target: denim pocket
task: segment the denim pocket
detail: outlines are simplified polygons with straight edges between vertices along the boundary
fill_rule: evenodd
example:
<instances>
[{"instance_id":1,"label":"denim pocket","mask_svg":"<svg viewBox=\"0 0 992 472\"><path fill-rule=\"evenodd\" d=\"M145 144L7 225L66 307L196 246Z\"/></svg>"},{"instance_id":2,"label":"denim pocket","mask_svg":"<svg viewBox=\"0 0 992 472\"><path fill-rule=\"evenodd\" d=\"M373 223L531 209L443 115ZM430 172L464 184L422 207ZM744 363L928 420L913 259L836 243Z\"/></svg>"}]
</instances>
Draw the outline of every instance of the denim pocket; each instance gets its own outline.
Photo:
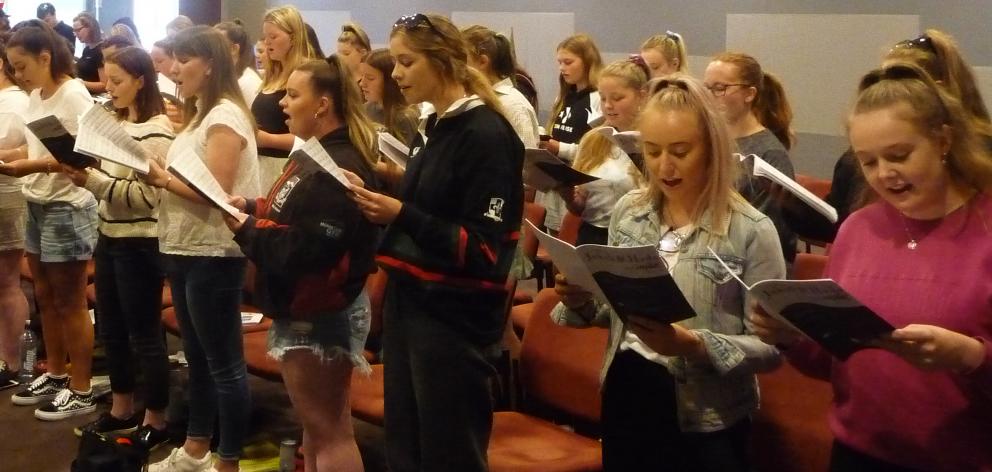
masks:
<instances>
[{"instance_id":1,"label":"denim pocket","mask_svg":"<svg viewBox=\"0 0 992 472\"><path fill-rule=\"evenodd\" d=\"M734 275L740 276L743 272L744 260L736 256L730 255L721 255L720 257L726 264L731 269L732 273L714 257L707 255L700 255L698 261L699 272L716 284L721 285L731 280Z\"/></svg>"}]
</instances>

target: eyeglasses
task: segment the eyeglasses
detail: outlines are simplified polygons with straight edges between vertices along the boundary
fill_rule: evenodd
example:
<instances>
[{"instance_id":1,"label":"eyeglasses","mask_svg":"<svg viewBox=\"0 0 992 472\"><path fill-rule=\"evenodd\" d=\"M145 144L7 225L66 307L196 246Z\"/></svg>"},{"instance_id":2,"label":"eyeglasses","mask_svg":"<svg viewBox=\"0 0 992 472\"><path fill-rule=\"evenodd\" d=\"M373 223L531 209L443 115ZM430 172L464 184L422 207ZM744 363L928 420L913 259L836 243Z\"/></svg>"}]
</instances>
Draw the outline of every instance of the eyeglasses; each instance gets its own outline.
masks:
<instances>
[{"instance_id":1,"label":"eyeglasses","mask_svg":"<svg viewBox=\"0 0 992 472\"><path fill-rule=\"evenodd\" d=\"M74 33L78 33L83 30L90 28L87 26L82 26L78 28L73 28Z\"/></svg>"},{"instance_id":2,"label":"eyeglasses","mask_svg":"<svg viewBox=\"0 0 992 472\"><path fill-rule=\"evenodd\" d=\"M729 88L736 86L745 87L749 87L752 85L745 83L719 84L720 83L712 85L703 85L716 97L721 97L726 95Z\"/></svg>"},{"instance_id":3,"label":"eyeglasses","mask_svg":"<svg viewBox=\"0 0 992 472\"><path fill-rule=\"evenodd\" d=\"M398 28L402 28L405 30L410 30L425 26L426 26L434 33L441 36L440 32L433 24L428 16L421 13L417 13L413 15L405 15L396 20L393 26L393 31Z\"/></svg>"},{"instance_id":4,"label":"eyeglasses","mask_svg":"<svg viewBox=\"0 0 992 472\"><path fill-rule=\"evenodd\" d=\"M893 49L900 48L920 49L931 53L937 56L937 51L930 37L925 33L916 38L901 41L894 46Z\"/></svg>"},{"instance_id":5,"label":"eyeglasses","mask_svg":"<svg viewBox=\"0 0 992 472\"><path fill-rule=\"evenodd\" d=\"M658 250L663 253L674 253L678 252L685 239L685 236L673 230L670 230L661 236L662 237L658 244Z\"/></svg>"}]
</instances>

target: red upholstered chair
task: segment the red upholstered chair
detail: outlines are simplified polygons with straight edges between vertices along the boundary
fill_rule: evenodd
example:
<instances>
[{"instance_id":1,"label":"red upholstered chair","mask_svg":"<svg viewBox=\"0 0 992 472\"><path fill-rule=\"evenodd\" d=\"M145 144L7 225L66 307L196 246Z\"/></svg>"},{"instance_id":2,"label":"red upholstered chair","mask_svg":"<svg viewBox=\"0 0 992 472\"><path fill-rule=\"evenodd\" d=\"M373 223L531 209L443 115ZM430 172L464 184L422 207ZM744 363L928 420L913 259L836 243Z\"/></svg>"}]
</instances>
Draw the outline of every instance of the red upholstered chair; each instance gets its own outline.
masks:
<instances>
[{"instance_id":1,"label":"red upholstered chair","mask_svg":"<svg viewBox=\"0 0 992 472\"><path fill-rule=\"evenodd\" d=\"M828 179L821 179L802 174L796 174L796 182L821 199L825 199L831 190L832 185L832 181ZM822 241L800 237L800 239L805 246L805 250L808 254L813 246L826 247L829 243Z\"/></svg>"},{"instance_id":2,"label":"red upholstered chair","mask_svg":"<svg viewBox=\"0 0 992 472\"><path fill-rule=\"evenodd\" d=\"M753 465L756 470L799 471L827 470L830 449L833 438L828 426L827 417L832 399L832 391L830 383L803 375L786 362L775 371L758 375L761 394L761 408L753 419L751 448ZM822 255L799 253L795 261L794 279L812 279L821 278L828 258Z\"/></svg>"},{"instance_id":3,"label":"red upholstered chair","mask_svg":"<svg viewBox=\"0 0 992 472\"><path fill-rule=\"evenodd\" d=\"M561 327L551 322L550 313L559 300L553 289L544 289L536 296L531 317L525 330L519 364L519 379L525 395L525 403L538 404L559 413L568 419L590 424L598 423L600 412L599 374L608 336L607 330L599 328L579 329ZM495 413L489 449L489 463L491 471L601 471L601 447L598 441L564 429L548 420L520 412L507 411Z\"/></svg>"},{"instance_id":4,"label":"red upholstered chair","mask_svg":"<svg viewBox=\"0 0 992 472\"><path fill-rule=\"evenodd\" d=\"M824 255L805 253L798 253L793 264L793 279L805 280L816 279L822 278L828 260L828 256Z\"/></svg>"}]
</instances>

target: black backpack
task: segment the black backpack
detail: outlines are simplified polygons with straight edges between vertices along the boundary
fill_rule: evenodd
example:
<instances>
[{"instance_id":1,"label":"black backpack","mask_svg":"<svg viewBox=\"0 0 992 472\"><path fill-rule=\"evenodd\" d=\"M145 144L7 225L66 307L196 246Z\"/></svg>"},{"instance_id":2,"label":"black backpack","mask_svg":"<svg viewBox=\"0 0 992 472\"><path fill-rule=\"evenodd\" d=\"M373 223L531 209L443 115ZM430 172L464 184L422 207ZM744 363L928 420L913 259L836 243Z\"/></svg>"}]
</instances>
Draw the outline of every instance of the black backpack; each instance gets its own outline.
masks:
<instances>
[{"instance_id":1,"label":"black backpack","mask_svg":"<svg viewBox=\"0 0 992 472\"><path fill-rule=\"evenodd\" d=\"M71 472L140 472L147 463L149 454L142 448L131 444L127 438L106 438L96 433L84 430L80 443L76 459L71 464Z\"/></svg>"}]
</instances>

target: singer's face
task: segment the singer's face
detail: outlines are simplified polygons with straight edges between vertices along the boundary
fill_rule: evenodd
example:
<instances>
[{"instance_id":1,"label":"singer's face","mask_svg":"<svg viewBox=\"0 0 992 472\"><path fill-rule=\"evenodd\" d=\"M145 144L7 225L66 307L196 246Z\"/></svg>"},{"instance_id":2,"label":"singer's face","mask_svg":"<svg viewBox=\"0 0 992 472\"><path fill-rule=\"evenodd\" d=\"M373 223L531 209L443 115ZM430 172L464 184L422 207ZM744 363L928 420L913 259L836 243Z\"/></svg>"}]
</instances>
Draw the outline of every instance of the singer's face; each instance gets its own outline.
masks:
<instances>
[{"instance_id":1,"label":"singer's face","mask_svg":"<svg viewBox=\"0 0 992 472\"><path fill-rule=\"evenodd\" d=\"M210 64L208 60L199 57L177 56L172 68L174 80L179 87L181 95L184 99L197 96L204 91L210 72Z\"/></svg>"},{"instance_id":2,"label":"singer's face","mask_svg":"<svg viewBox=\"0 0 992 472\"><path fill-rule=\"evenodd\" d=\"M383 73L376 68L364 62L359 65L359 84L364 97L366 101L381 104L383 99L384 80Z\"/></svg>"},{"instance_id":3,"label":"singer's face","mask_svg":"<svg viewBox=\"0 0 992 472\"><path fill-rule=\"evenodd\" d=\"M329 100L323 102L321 97L316 95L311 84L312 72L293 71L287 80L286 93L279 103L284 113L288 116L286 123L291 133L304 140L314 136L317 123L317 114L332 113L333 107ZM321 105L326 105L327 109L323 110Z\"/></svg>"},{"instance_id":4,"label":"singer's face","mask_svg":"<svg viewBox=\"0 0 992 472\"><path fill-rule=\"evenodd\" d=\"M47 52L37 55L33 55L21 47L15 46L7 50L8 59L15 72L15 78L24 89L29 91L42 86L46 81L51 80L51 76L49 68L50 56Z\"/></svg>"},{"instance_id":5,"label":"singer's face","mask_svg":"<svg viewBox=\"0 0 992 472\"><path fill-rule=\"evenodd\" d=\"M129 74L117 64L109 62L105 64L105 71L108 77L106 88L112 99L113 106L118 109L122 109L127 108L135 104L135 100L144 83L143 78L137 78Z\"/></svg>"},{"instance_id":6,"label":"singer's face","mask_svg":"<svg viewBox=\"0 0 992 472\"><path fill-rule=\"evenodd\" d=\"M649 108L642 113L639 124L643 145L643 156L650 180L649 184L661 190L668 200L688 208L693 208L706 183L708 163L707 148L697 116L693 112L686 110L669 110Z\"/></svg>"},{"instance_id":7,"label":"singer's face","mask_svg":"<svg viewBox=\"0 0 992 472\"><path fill-rule=\"evenodd\" d=\"M268 58L273 61L284 61L292 45L292 39L289 34L281 29L272 22L265 22L263 25L263 40L265 45Z\"/></svg>"}]
</instances>

